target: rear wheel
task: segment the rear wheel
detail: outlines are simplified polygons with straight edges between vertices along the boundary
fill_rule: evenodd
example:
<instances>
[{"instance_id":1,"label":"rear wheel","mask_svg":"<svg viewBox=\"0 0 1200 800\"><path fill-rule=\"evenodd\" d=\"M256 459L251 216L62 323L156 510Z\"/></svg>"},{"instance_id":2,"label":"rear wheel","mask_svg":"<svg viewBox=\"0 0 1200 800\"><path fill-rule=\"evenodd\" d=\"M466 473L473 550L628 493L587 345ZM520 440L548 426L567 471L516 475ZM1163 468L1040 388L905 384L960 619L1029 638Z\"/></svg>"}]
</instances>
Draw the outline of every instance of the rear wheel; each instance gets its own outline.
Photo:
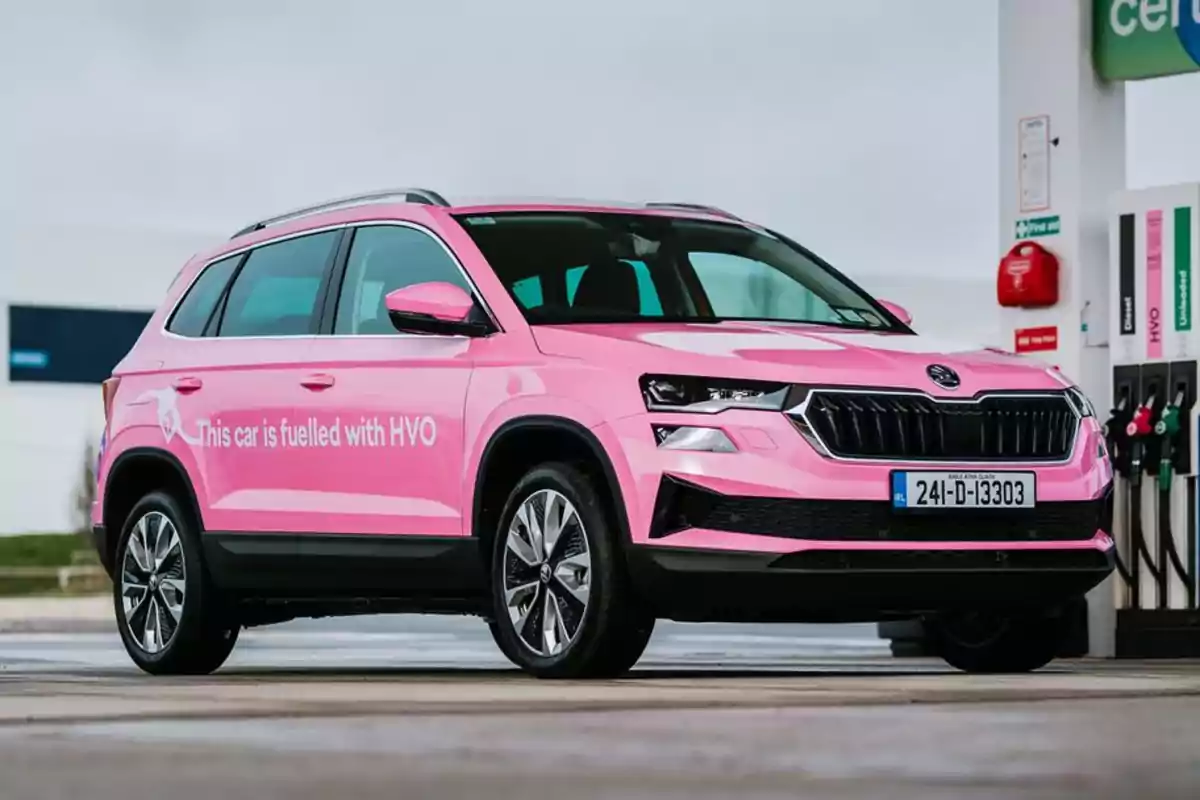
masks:
<instances>
[{"instance_id":1,"label":"rear wheel","mask_svg":"<svg viewBox=\"0 0 1200 800\"><path fill-rule=\"evenodd\" d=\"M549 462L528 472L510 494L496 536L492 561L493 635L506 656L525 671L542 678L588 678L617 676L629 670L641 656L652 634L654 620L636 600L620 557L617 534L590 477L573 465Z\"/></svg>"},{"instance_id":2,"label":"rear wheel","mask_svg":"<svg viewBox=\"0 0 1200 800\"><path fill-rule=\"evenodd\" d=\"M223 597L207 576L197 531L177 500L164 492L152 492L141 499L131 511L118 543L113 592L118 628L126 650L138 667L151 674L208 674L224 663L236 643L239 626L233 622Z\"/></svg>"},{"instance_id":3,"label":"rear wheel","mask_svg":"<svg viewBox=\"0 0 1200 800\"><path fill-rule=\"evenodd\" d=\"M955 612L942 615L925 623L931 648L951 666L968 673L1018 673L1034 671L1050 663L1060 652L1067 633L1066 617L1056 609L1015 614L995 614L976 612Z\"/></svg>"}]
</instances>

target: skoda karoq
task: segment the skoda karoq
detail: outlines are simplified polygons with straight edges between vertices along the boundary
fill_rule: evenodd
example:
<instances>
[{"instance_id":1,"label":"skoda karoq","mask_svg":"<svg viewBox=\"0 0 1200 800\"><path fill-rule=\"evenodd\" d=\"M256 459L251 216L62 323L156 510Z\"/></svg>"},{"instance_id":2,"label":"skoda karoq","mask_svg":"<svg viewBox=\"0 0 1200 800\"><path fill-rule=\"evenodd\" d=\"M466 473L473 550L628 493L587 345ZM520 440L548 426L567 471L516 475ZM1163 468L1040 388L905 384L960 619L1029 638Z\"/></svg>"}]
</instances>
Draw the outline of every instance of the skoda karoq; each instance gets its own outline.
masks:
<instances>
[{"instance_id":1,"label":"skoda karoq","mask_svg":"<svg viewBox=\"0 0 1200 800\"><path fill-rule=\"evenodd\" d=\"M636 664L658 619L693 621L860 621L921 618L945 660L968 671L1023 671L1052 660L1063 636L1063 608L1112 571L1110 465L1092 408L1077 387L1053 369L1000 351L947 344L916 335L900 307L878 301L789 237L713 208L682 203L453 205L433 191L411 189L346 198L255 223L184 266L143 333L104 386L105 427L93 519L97 549L112 578L120 635L135 664L152 673L205 673L223 664L242 629L307 616L403 612L475 614L485 619L508 659L542 677L613 677Z\"/></svg>"}]
</instances>

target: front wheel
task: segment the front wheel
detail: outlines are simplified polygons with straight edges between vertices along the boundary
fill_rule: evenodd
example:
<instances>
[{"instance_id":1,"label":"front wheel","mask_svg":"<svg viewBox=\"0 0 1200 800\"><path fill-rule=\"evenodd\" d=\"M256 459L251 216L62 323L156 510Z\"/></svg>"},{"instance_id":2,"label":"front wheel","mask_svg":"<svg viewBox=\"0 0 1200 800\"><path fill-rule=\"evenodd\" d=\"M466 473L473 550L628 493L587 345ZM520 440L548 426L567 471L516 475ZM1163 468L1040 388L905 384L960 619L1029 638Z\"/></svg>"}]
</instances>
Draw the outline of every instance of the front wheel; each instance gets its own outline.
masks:
<instances>
[{"instance_id":1,"label":"front wheel","mask_svg":"<svg viewBox=\"0 0 1200 800\"><path fill-rule=\"evenodd\" d=\"M642 609L631 588L618 545L618 535L590 477L572 464L549 463L530 470L515 487L503 511L492 558L493 635L505 655L523 670L542 678L583 678L614 677L630 669L641 656L652 634L654 619Z\"/></svg>"},{"instance_id":2,"label":"front wheel","mask_svg":"<svg viewBox=\"0 0 1200 800\"><path fill-rule=\"evenodd\" d=\"M1021 673L1034 671L1050 663L1060 651L1068 633L1066 617L1056 609L1015 614L998 614L971 612L946 613L925 622L928 639L935 653L943 658L950 666L968 673Z\"/></svg>"},{"instance_id":3,"label":"front wheel","mask_svg":"<svg viewBox=\"0 0 1200 800\"><path fill-rule=\"evenodd\" d=\"M151 674L208 674L225 662L236 642L239 626L232 620L223 597L208 578L203 562L199 535L190 518L173 496L153 491L137 503L129 515L118 544L113 590L119 632L128 654L138 667Z\"/></svg>"}]
</instances>

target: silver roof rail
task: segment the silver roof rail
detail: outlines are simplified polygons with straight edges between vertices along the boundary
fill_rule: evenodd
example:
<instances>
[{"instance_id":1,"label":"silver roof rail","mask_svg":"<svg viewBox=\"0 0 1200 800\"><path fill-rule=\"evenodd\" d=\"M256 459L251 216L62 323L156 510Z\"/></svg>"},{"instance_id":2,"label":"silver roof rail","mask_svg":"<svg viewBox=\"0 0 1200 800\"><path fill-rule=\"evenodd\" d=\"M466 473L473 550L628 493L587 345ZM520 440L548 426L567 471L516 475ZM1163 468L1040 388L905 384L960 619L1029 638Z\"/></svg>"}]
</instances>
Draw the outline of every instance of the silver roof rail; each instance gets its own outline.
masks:
<instances>
[{"instance_id":1,"label":"silver roof rail","mask_svg":"<svg viewBox=\"0 0 1200 800\"><path fill-rule=\"evenodd\" d=\"M683 202L648 202L644 205L648 208L665 209L673 209L686 210L707 213L735 220L741 221L739 217L729 212L714 206Z\"/></svg>"},{"instance_id":2,"label":"silver roof rail","mask_svg":"<svg viewBox=\"0 0 1200 800\"><path fill-rule=\"evenodd\" d=\"M230 238L236 238L278 223L320 212L385 200L394 199L398 202L413 203L445 207L451 205L444 197L435 191L421 188L400 188L353 195L300 208L259 221L240 229Z\"/></svg>"}]
</instances>

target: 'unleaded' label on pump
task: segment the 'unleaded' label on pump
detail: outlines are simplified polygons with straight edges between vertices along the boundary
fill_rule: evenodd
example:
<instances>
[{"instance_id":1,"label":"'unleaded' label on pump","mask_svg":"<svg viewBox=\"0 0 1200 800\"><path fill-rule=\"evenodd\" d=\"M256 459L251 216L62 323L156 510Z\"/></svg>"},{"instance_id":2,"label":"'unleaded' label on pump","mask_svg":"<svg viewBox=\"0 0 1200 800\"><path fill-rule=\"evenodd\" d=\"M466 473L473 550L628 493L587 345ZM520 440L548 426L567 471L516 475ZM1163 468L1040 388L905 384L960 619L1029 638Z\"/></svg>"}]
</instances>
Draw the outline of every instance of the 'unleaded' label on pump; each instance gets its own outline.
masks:
<instances>
[{"instance_id":1,"label":"'unleaded' label on pump","mask_svg":"<svg viewBox=\"0 0 1200 800\"><path fill-rule=\"evenodd\" d=\"M1174 215L1174 326L1176 331L1190 331L1192 327L1192 289L1191 285L1192 223L1192 209L1188 207L1175 208Z\"/></svg>"}]
</instances>

